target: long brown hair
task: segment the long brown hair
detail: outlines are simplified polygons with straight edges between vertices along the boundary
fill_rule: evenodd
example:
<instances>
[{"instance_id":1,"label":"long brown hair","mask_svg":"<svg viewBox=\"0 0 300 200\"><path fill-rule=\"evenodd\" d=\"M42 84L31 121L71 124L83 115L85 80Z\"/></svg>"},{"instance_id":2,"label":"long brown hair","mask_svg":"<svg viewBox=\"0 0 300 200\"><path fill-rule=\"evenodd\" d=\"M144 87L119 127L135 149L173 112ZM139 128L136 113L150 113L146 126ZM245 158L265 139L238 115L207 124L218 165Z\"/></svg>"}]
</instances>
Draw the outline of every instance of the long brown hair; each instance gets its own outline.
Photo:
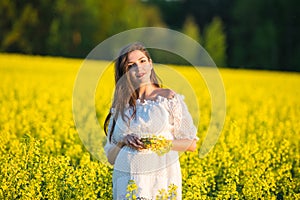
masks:
<instances>
[{"instance_id":1,"label":"long brown hair","mask_svg":"<svg viewBox=\"0 0 300 200\"><path fill-rule=\"evenodd\" d=\"M112 115L111 109L106 118L104 124L104 130L106 135L108 135L107 130L108 132L108 128L109 122L111 117L114 116L113 121L112 127L109 134L109 140L110 142L118 116L120 113L122 118L125 122L127 120L128 122L135 117L136 113L136 101L138 97L138 92L139 88L135 88L132 83L128 73L129 69L128 65L128 54L136 50L143 52L146 57L151 60L150 54L149 53L145 46L140 43L136 42L126 46L120 51L119 55L115 61L115 68L114 66L115 74L115 86L114 97L112 105L114 109L115 114ZM152 67L150 78L152 84L157 87L162 87L158 82L157 75ZM130 106L133 110L133 114L129 117L125 115L124 111L127 106Z\"/></svg>"}]
</instances>

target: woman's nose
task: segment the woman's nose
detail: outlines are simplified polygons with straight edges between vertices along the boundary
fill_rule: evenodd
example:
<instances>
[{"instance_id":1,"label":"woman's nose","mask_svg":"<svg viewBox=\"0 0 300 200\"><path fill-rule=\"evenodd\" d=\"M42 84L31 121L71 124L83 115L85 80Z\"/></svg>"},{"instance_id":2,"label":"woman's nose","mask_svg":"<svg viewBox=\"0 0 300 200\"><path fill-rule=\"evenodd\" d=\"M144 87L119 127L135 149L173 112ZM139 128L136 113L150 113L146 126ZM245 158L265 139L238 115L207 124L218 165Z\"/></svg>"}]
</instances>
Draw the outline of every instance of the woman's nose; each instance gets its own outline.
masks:
<instances>
[{"instance_id":1,"label":"woman's nose","mask_svg":"<svg viewBox=\"0 0 300 200\"><path fill-rule=\"evenodd\" d=\"M143 67L142 66L141 64L135 64L136 69L139 70Z\"/></svg>"}]
</instances>

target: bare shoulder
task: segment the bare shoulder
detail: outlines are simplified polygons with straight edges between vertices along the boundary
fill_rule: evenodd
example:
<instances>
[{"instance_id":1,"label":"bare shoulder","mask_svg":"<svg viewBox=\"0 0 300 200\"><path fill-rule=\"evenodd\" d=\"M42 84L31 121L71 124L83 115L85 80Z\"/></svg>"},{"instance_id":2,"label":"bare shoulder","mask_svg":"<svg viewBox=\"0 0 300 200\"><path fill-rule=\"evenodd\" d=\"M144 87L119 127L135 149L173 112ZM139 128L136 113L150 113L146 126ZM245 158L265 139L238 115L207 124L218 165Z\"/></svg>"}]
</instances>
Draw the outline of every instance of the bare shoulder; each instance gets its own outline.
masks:
<instances>
[{"instance_id":1,"label":"bare shoulder","mask_svg":"<svg viewBox=\"0 0 300 200\"><path fill-rule=\"evenodd\" d=\"M177 94L172 90L170 89L160 88L158 89L157 90L157 95L170 99L175 98L173 97Z\"/></svg>"}]
</instances>

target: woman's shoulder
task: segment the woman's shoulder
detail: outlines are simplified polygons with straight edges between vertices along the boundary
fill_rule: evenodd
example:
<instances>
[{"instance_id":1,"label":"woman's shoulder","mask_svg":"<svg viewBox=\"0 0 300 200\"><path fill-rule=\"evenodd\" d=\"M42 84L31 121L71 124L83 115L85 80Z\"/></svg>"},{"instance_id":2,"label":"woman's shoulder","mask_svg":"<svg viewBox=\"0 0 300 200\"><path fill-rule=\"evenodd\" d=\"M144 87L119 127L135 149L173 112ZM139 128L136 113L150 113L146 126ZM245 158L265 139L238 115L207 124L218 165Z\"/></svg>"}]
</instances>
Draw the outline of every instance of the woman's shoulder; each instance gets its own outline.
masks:
<instances>
[{"instance_id":1,"label":"woman's shoulder","mask_svg":"<svg viewBox=\"0 0 300 200\"><path fill-rule=\"evenodd\" d=\"M157 96L159 96L169 99L173 99L175 96L176 94L177 93L172 90L167 88L160 88L155 92L157 92Z\"/></svg>"}]
</instances>

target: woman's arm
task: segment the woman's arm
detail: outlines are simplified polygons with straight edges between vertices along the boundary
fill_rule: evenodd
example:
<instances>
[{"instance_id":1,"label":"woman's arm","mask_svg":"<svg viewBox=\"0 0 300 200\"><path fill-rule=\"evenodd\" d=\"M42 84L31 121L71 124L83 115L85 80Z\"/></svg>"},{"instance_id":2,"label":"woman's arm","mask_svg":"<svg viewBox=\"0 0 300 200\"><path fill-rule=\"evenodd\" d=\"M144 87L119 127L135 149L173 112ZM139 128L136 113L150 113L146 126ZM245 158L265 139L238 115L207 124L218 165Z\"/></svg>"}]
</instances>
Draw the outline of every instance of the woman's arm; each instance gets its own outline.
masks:
<instances>
[{"instance_id":1,"label":"woman's arm","mask_svg":"<svg viewBox=\"0 0 300 200\"><path fill-rule=\"evenodd\" d=\"M178 151L195 151L197 148L197 141L195 138L194 140L190 139L174 139L176 140L172 140L172 146L171 150Z\"/></svg>"},{"instance_id":2,"label":"woman's arm","mask_svg":"<svg viewBox=\"0 0 300 200\"><path fill-rule=\"evenodd\" d=\"M111 145L111 146L107 151L106 153L108 161L111 165L114 165L115 161L116 158L119 152L125 144L122 142L120 142L116 145Z\"/></svg>"},{"instance_id":3,"label":"woman's arm","mask_svg":"<svg viewBox=\"0 0 300 200\"><path fill-rule=\"evenodd\" d=\"M112 146L108 149L106 154L108 159L108 161L112 166L115 162L115 160L120 150L126 145L134 149L139 150L146 148L143 145L143 144L137 136L133 134L128 134L130 135L126 135L123 139L124 140L117 143L119 144L115 145L110 145Z\"/></svg>"}]
</instances>

